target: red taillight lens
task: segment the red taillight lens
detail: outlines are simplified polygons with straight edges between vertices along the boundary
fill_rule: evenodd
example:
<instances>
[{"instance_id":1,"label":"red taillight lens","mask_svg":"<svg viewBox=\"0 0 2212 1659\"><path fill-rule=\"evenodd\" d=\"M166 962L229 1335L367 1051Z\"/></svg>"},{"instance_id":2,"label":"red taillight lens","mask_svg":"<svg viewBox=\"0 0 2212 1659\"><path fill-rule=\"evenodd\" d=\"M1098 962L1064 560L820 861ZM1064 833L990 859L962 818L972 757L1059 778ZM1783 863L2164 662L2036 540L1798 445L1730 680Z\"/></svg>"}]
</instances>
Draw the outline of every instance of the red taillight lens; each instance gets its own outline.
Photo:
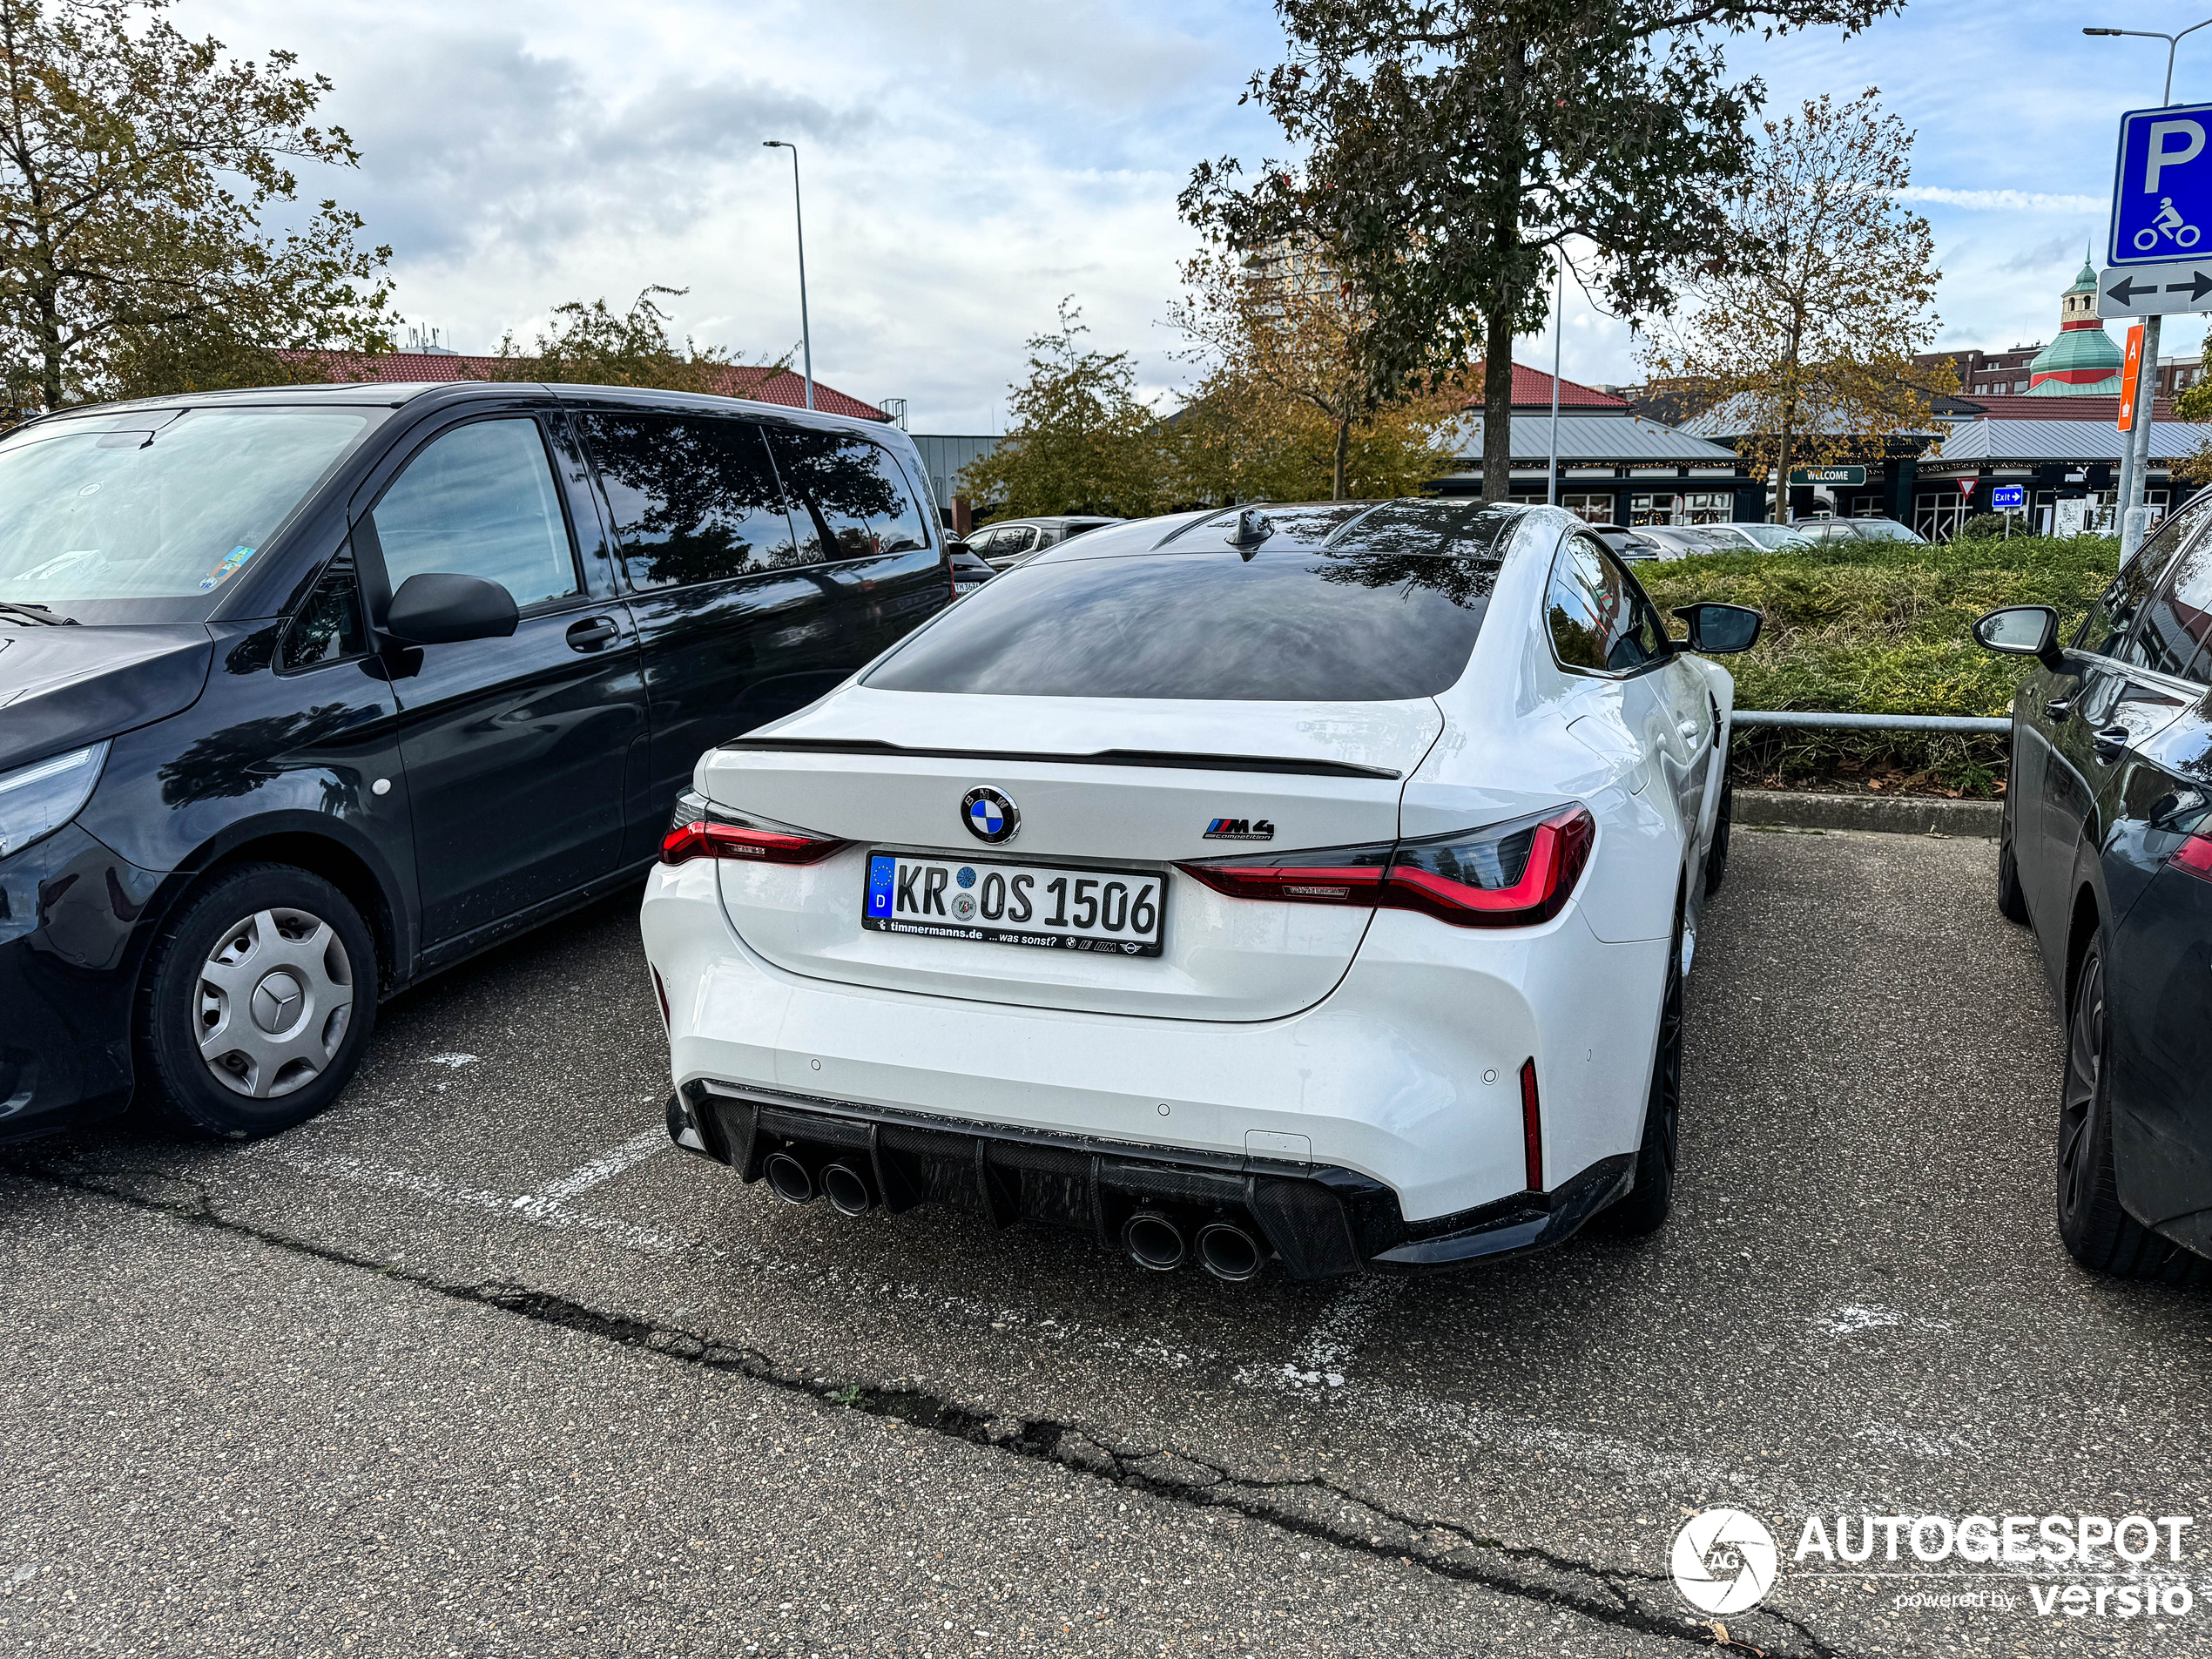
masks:
<instances>
[{"instance_id":1,"label":"red taillight lens","mask_svg":"<svg viewBox=\"0 0 2212 1659\"><path fill-rule=\"evenodd\" d=\"M1270 857L1181 864L1177 867L1215 890L1236 898L1410 909L1463 927L1517 927L1538 924L1556 915L1570 897L1588 861L1595 839L1595 820L1577 803L1547 813L1473 831L1409 842L1299 852Z\"/></svg>"},{"instance_id":2,"label":"red taillight lens","mask_svg":"<svg viewBox=\"0 0 2212 1659\"><path fill-rule=\"evenodd\" d=\"M2169 865L2204 880L2212 880L2212 838L2202 834L2192 834L2167 859Z\"/></svg>"},{"instance_id":3,"label":"red taillight lens","mask_svg":"<svg viewBox=\"0 0 2212 1659\"><path fill-rule=\"evenodd\" d=\"M1291 902L1372 907L1377 901L1393 850L1391 842L1359 846L1306 850L1278 856L1183 864L1177 867L1208 887L1231 897Z\"/></svg>"},{"instance_id":4,"label":"red taillight lens","mask_svg":"<svg viewBox=\"0 0 2212 1659\"><path fill-rule=\"evenodd\" d=\"M1416 910L1455 925L1473 927L1534 926L1556 915L1570 897L1588 861L1595 839L1595 819L1579 805L1548 814L1469 833L1404 843L1396 849L1382 905Z\"/></svg>"},{"instance_id":5,"label":"red taillight lens","mask_svg":"<svg viewBox=\"0 0 2212 1659\"><path fill-rule=\"evenodd\" d=\"M701 857L762 863L806 865L819 861L849 845L846 841L760 819L715 815L702 796L688 791L679 800L659 851L660 862L675 866Z\"/></svg>"}]
</instances>

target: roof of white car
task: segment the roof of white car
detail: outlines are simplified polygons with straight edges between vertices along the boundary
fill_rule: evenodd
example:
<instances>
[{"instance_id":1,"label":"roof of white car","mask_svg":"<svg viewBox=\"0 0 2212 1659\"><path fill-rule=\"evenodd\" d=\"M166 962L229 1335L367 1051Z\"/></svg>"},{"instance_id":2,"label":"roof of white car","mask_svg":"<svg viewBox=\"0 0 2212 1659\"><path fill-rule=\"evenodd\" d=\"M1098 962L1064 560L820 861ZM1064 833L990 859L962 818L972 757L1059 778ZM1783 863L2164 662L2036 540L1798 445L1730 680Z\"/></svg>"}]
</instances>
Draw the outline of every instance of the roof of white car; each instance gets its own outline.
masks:
<instances>
[{"instance_id":1,"label":"roof of white car","mask_svg":"<svg viewBox=\"0 0 2212 1659\"><path fill-rule=\"evenodd\" d=\"M1524 523L1554 519L1561 529L1581 522L1562 509L1521 504L1486 503L1475 498L1427 496L1375 502L1271 504L1179 514L1108 525L1048 550L1025 563L1026 567L1170 550L1177 552L1224 551L1239 545L1232 541L1243 513L1256 512L1267 522L1268 534L1253 550L1271 552L1307 548L1355 549L1413 556L1501 558L1512 530Z\"/></svg>"}]
</instances>

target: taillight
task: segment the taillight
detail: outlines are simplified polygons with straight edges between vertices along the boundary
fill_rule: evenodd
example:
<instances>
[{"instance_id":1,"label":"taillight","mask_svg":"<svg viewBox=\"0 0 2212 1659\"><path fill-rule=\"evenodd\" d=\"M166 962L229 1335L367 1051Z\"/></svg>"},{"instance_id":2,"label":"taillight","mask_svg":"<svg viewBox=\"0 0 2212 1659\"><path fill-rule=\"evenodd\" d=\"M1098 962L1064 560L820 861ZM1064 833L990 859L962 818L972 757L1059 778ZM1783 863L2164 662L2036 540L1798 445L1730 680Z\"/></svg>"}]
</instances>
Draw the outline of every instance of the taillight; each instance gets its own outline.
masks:
<instances>
[{"instance_id":1,"label":"taillight","mask_svg":"<svg viewBox=\"0 0 2212 1659\"><path fill-rule=\"evenodd\" d=\"M2189 836L2167 860L2169 865L2203 880L2212 880L2212 836L2196 833Z\"/></svg>"},{"instance_id":2,"label":"taillight","mask_svg":"<svg viewBox=\"0 0 2212 1659\"><path fill-rule=\"evenodd\" d=\"M1395 844L1385 842L1357 846L1306 850L1278 855L1183 864L1177 867L1206 886L1231 897L1295 902L1373 907L1376 903Z\"/></svg>"},{"instance_id":3,"label":"taillight","mask_svg":"<svg viewBox=\"0 0 2212 1659\"><path fill-rule=\"evenodd\" d=\"M1389 873L1384 906L1417 910L1456 925L1474 927L1528 926L1555 917L1570 897L1587 863L1595 838L1595 819L1578 805L1550 813L1477 831L1399 844Z\"/></svg>"},{"instance_id":4,"label":"taillight","mask_svg":"<svg viewBox=\"0 0 2212 1659\"><path fill-rule=\"evenodd\" d=\"M1577 804L1507 823L1419 840L1181 864L1177 867L1208 887L1232 897L1283 901L1410 909L1462 927L1521 927L1543 922L1556 915L1574 892L1595 841L1595 822L1588 810Z\"/></svg>"},{"instance_id":5,"label":"taillight","mask_svg":"<svg viewBox=\"0 0 2212 1659\"><path fill-rule=\"evenodd\" d=\"M678 800L659 852L660 862L675 866L701 857L786 865L806 865L819 861L847 846L847 842L755 816L741 816L714 807L696 792L686 792Z\"/></svg>"}]
</instances>

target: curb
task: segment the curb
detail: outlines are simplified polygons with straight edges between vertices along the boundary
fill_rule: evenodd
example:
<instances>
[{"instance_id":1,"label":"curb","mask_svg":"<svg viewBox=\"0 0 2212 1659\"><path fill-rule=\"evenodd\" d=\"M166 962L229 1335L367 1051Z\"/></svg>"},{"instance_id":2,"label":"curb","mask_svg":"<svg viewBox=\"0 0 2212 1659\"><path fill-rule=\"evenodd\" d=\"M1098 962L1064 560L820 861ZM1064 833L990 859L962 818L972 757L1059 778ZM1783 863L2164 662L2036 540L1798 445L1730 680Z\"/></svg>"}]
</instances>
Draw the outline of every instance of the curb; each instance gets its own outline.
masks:
<instances>
[{"instance_id":1,"label":"curb","mask_svg":"<svg viewBox=\"0 0 2212 1659\"><path fill-rule=\"evenodd\" d=\"M1925 797L1885 797L1738 788L1735 794L1734 821L1743 826L1878 832L1995 840L2001 834L2002 803Z\"/></svg>"}]
</instances>

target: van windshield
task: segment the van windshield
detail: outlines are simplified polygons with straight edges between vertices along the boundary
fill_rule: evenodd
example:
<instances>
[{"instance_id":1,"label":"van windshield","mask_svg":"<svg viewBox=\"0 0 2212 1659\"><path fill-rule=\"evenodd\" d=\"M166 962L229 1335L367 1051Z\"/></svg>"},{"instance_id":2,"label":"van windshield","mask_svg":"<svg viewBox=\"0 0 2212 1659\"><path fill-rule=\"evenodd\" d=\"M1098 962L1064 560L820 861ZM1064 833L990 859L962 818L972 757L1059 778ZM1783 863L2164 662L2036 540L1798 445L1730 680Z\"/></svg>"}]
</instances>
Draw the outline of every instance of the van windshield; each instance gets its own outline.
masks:
<instances>
[{"instance_id":1,"label":"van windshield","mask_svg":"<svg viewBox=\"0 0 2212 1659\"><path fill-rule=\"evenodd\" d=\"M0 445L0 603L33 605L83 620L186 620L203 617L369 422L374 411L354 408L249 407L187 410L122 411L33 427ZM79 616L86 605L108 615Z\"/></svg>"}]
</instances>

